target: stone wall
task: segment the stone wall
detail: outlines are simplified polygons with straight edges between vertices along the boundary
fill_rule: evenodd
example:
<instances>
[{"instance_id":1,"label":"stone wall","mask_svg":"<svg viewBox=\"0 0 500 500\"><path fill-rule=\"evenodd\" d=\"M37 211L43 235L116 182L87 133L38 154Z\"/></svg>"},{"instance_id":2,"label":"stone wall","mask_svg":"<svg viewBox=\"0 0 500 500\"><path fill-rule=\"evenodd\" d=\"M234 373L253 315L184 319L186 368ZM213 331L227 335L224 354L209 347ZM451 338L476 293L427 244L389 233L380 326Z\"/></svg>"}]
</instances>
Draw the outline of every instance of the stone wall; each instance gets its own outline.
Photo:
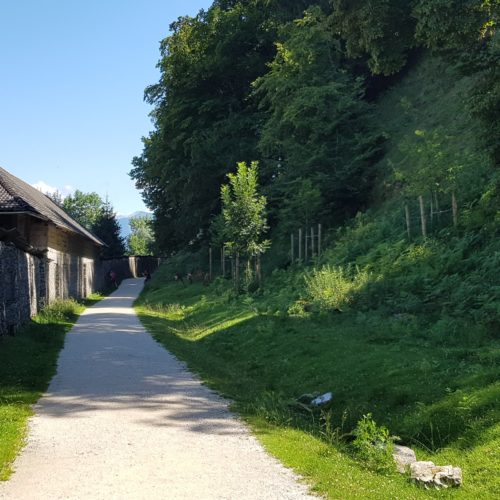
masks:
<instances>
[{"instance_id":1,"label":"stone wall","mask_svg":"<svg viewBox=\"0 0 500 500\"><path fill-rule=\"evenodd\" d=\"M106 280L110 270L114 271L120 281L127 278L143 276L146 269L152 274L161 263L161 259L153 257L125 257L117 259L102 260L90 258L90 254L72 255L50 247L45 257L34 256L19 249L12 244L7 244L0 241L0 334L14 333L17 328L39 312L44 305L58 299L74 298L79 299L86 297L93 292L105 288L110 284Z\"/></svg>"},{"instance_id":2,"label":"stone wall","mask_svg":"<svg viewBox=\"0 0 500 500\"><path fill-rule=\"evenodd\" d=\"M47 293L45 275L45 259L28 254L11 245L0 242L0 334L12 333L23 323L33 315L37 313L46 302Z\"/></svg>"}]
</instances>

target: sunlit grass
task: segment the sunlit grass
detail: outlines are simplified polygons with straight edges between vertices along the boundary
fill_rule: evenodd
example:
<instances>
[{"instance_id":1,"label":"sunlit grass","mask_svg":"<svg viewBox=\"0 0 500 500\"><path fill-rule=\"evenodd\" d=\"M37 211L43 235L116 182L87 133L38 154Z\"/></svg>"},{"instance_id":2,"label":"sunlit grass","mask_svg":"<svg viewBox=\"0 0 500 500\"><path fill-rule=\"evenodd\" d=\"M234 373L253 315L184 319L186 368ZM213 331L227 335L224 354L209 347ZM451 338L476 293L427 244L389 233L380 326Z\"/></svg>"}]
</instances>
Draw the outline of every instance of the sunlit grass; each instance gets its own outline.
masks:
<instances>
[{"instance_id":1,"label":"sunlit grass","mask_svg":"<svg viewBox=\"0 0 500 500\"><path fill-rule=\"evenodd\" d=\"M269 312L270 296L231 298L228 285L225 293L220 287L178 287L171 283L155 288L154 297L147 290L136 305L142 321L158 340L199 374L206 383L234 401L234 407L244 417L269 451L310 481L314 490L331 498L423 498L437 496L447 498L493 498L497 486L499 430L498 425L500 388L497 382L498 345L492 343L472 348L434 344L414 321L408 323L381 317L377 313L290 316ZM289 404L301 394L315 391L335 393L331 418L333 427L344 425L343 432L351 432L359 416L372 411L376 420L417 450L418 457L443 465L451 464L462 467L465 481L461 488L444 492L429 492L418 489L398 474L386 476L366 469L354 456L347 443L325 440L325 427L320 415L299 415L290 410ZM280 281L267 283L268 289L280 289ZM155 301L167 312L160 314L156 311Z\"/></svg>"}]
</instances>

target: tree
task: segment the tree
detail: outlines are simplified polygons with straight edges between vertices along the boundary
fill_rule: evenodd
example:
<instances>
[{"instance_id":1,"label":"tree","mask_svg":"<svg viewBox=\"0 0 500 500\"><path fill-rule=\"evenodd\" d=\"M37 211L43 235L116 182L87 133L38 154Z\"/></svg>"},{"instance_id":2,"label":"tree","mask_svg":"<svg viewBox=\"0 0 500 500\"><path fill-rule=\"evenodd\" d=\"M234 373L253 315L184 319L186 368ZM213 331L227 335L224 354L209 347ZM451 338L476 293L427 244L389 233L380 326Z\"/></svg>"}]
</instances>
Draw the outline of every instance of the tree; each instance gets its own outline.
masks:
<instances>
[{"instance_id":1,"label":"tree","mask_svg":"<svg viewBox=\"0 0 500 500\"><path fill-rule=\"evenodd\" d=\"M366 57L368 65L373 74L391 75L397 72L405 66L408 52L414 45L414 34L415 20L411 15L412 6L415 0L332 0L333 11L332 20L335 31L340 34L347 56L351 59Z\"/></svg>"},{"instance_id":2,"label":"tree","mask_svg":"<svg viewBox=\"0 0 500 500\"><path fill-rule=\"evenodd\" d=\"M237 172L228 174L229 183L221 186L222 216L225 223L222 236L225 246L235 259L236 265L236 285L239 289L239 260L240 256L247 259L246 274L246 280L248 284L252 279L251 262L252 257L260 256L270 245L269 240L263 240L263 235L268 229L266 217L266 198L258 194L258 162L253 161L249 168L245 162L237 163Z\"/></svg>"},{"instance_id":3,"label":"tree","mask_svg":"<svg viewBox=\"0 0 500 500\"><path fill-rule=\"evenodd\" d=\"M112 206L107 199L102 205L100 214L91 227L92 232L103 241L106 245L102 250L102 256L106 258L115 257L122 257L125 253L125 246L124 241L120 234L120 227Z\"/></svg>"},{"instance_id":4,"label":"tree","mask_svg":"<svg viewBox=\"0 0 500 500\"><path fill-rule=\"evenodd\" d=\"M103 213L103 201L99 195L95 192L89 193L85 193L77 189L74 194L68 196L63 200L62 207L70 216L91 232L94 225Z\"/></svg>"},{"instance_id":5,"label":"tree","mask_svg":"<svg viewBox=\"0 0 500 500\"><path fill-rule=\"evenodd\" d=\"M153 247L155 242L153 233L152 220L150 217L132 217L129 222L131 229L131 233L128 238L127 244L129 255L153 255Z\"/></svg>"},{"instance_id":6,"label":"tree","mask_svg":"<svg viewBox=\"0 0 500 500\"><path fill-rule=\"evenodd\" d=\"M306 179L319 189L323 203L323 211L334 222L339 222L357 212L366 200L371 186L372 175L370 167L379 149L378 142L379 136L370 129L371 107L363 99L363 82L350 74L343 66L343 56L338 39L332 29L329 18L317 7L306 12L303 18L287 25L282 31L282 41L277 44L277 54L267 74L256 81L254 94L266 116L260 135L259 148L265 158L276 158L274 162L266 162L264 170L269 183L269 195L274 199L290 199L296 196L297 182Z\"/></svg>"}]
</instances>

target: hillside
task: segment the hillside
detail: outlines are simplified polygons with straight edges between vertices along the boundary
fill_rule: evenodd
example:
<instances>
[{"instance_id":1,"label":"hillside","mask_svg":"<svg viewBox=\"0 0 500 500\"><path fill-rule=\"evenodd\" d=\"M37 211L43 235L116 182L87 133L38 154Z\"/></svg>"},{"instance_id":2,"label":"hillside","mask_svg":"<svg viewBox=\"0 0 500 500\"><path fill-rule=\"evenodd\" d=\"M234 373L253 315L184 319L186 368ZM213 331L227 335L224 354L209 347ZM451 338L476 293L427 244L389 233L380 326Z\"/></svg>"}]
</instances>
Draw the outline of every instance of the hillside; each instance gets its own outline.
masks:
<instances>
[{"instance_id":1,"label":"hillside","mask_svg":"<svg viewBox=\"0 0 500 500\"><path fill-rule=\"evenodd\" d=\"M373 166L374 186L368 206L341 227L325 226L324 253L308 265L288 263L289 240L275 229L273 246L264 257L265 274L263 288L236 296L229 281L218 278L210 287L172 283L173 274L208 267L206 248L195 254L179 253L158 272L137 305L143 321L157 339L194 369L210 386L230 397L267 448L286 464L295 468L320 492L331 498L494 498L498 491L500 435L500 386L498 382L500 354L500 263L498 177L485 150L479 122L470 114L469 97L474 78L461 75L450 62L425 52L404 76L377 97L374 116L384 136L383 157ZM409 484L405 477L387 471L386 464L366 457L350 443L358 421L367 414L417 451L418 458L462 467L464 475L463 487L445 492L423 491ZM333 391L333 406L322 414L302 412L292 403L303 393ZM421 235L419 195L423 201L427 223L427 238ZM452 193L458 204L457 225L453 225ZM410 236L407 232L405 204L410 210Z\"/></svg>"}]
</instances>

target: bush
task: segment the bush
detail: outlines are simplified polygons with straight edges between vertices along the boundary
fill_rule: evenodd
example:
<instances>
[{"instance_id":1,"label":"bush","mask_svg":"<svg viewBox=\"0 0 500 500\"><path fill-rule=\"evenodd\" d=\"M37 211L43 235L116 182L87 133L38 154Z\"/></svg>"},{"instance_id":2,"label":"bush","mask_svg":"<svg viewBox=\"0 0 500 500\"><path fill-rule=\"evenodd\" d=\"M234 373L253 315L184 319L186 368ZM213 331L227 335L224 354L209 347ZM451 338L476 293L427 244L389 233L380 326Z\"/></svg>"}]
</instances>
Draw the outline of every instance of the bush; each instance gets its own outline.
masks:
<instances>
[{"instance_id":1,"label":"bush","mask_svg":"<svg viewBox=\"0 0 500 500\"><path fill-rule=\"evenodd\" d=\"M383 426L378 426L370 413L364 416L358 422L354 431L355 437L353 445L359 458L371 469L380 472L389 472L394 470L394 463L393 454L395 437L390 436L388 429Z\"/></svg>"},{"instance_id":2,"label":"bush","mask_svg":"<svg viewBox=\"0 0 500 500\"><path fill-rule=\"evenodd\" d=\"M35 322L42 324L46 324L55 323L73 320L82 310L82 306L72 299L67 299L63 300L56 300L44 308L35 318Z\"/></svg>"},{"instance_id":3,"label":"bush","mask_svg":"<svg viewBox=\"0 0 500 500\"><path fill-rule=\"evenodd\" d=\"M318 270L314 269L311 273L305 275L306 286L307 292L312 301L321 309L342 311L348 307L352 302L361 289L365 287L370 281L370 274L366 271L360 271L357 267L353 272L349 266L347 270L341 267L334 267L327 265Z\"/></svg>"}]
</instances>

